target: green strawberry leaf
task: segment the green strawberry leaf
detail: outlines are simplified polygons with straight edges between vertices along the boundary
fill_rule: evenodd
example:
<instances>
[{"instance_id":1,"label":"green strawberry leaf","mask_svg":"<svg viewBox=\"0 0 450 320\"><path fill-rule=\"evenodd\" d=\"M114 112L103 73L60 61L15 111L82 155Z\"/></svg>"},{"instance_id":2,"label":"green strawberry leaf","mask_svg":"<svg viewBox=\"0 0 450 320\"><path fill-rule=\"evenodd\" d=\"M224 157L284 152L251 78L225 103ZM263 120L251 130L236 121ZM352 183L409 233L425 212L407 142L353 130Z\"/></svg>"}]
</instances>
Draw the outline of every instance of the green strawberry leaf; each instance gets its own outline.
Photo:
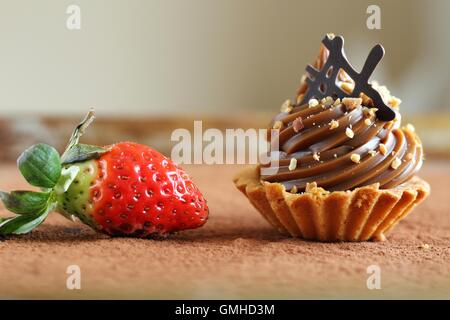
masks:
<instances>
[{"instance_id":1,"label":"green strawberry leaf","mask_svg":"<svg viewBox=\"0 0 450 320\"><path fill-rule=\"evenodd\" d=\"M42 223L48 215L50 211L50 206L35 214L25 215L20 215L15 217L4 219L0 223L0 235L19 234L23 234L27 233Z\"/></svg>"},{"instance_id":2,"label":"green strawberry leaf","mask_svg":"<svg viewBox=\"0 0 450 320\"><path fill-rule=\"evenodd\" d=\"M61 159L62 164L69 164L98 158L104 153L109 150L96 146L83 144L76 144L66 151L63 155Z\"/></svg>"},{"instance_id":3,"label":"green strawberry leaf","mask_svg":"<svg viewBox=\"0 0 450 320\"><path fill-rule=\"evenodd\" d=\"M40 192L24 191L13 191L10 193L0 191L0 200L2 200L6 208L10 211L14 213L22 215L35 214L38 212L40 212L48 206L48 202L50 198L51 193Z\"/></svg>"},{"instance_id":4,"label":"green strawberry leaf","mask_svg":"<svg viewBox=\"0 0 450 320\"><path fill-rule=\"evenodd\" d=\"M18 159L18 167L25 179L32 185L43 188L53 188L59 180L61 173L61 163L59 153L52 147L45 144L36 144L23 152Z\"/></svg>"}]
</instances>

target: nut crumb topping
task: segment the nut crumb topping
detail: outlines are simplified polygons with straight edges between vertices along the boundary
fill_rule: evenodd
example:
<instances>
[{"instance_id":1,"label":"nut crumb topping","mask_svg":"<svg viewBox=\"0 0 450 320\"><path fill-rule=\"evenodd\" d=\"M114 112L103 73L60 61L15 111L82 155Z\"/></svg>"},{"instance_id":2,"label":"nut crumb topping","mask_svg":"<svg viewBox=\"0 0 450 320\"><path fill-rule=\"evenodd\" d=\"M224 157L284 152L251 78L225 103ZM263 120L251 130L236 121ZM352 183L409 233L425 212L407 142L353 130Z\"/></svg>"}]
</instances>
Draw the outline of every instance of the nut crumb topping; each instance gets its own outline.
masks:
<instances>
[{"instance_id":1,"label":"nut crumb topping","mask_svg":"<svg viewBox=\"0 0 450 320\"><path fill-rule=\"evenodd\" d=\"M366 106L369 106L373 104L372 99L365 94L364 93L360 93L360 98L362 98L362 104Z\"/></svg>"},{"instance_id":2,"label":"nut crumb topping","mask_svg":"<svg viewBox=\"0 0 450 320\"><path fill-rule=\"evenodd\" d=\"M353 153L350 158L351 158L351 162L352 161L355 163L360 163L360 160L361 158L359 154Z\"/></svg>"},{"instance_id":3,"label":"nut crumb topping","mask_svg":"<svg viewBox=\"0 0 450 320\"><path fill-rule=\"evenodd\" d=\"M313 159L317 161L320 161L320 156L316 153L313 154Z\"/></svg>"},{"instance_id":4,"label":"nut crumb topping","mask_svg":"<svg viewBox=\"0 0 450 320\"><path fill-rule=\"evenodd\" d=\"M380 152L384 155L388 154L387 153L387 149L385 145L385 144L380 143L379 148Z\"/></svg>"},{"instance_id":5,"label":"nut crumb topping","mask_svg":"<svg viewBox=\"0 0 450 320\"><path fill-rule=\"evenodd\" d=\"M297 187L295 185L291 188L290 192L293 193L297 193L298 191Z\"/></svg>"},{"instance_id":6,"label":"nut crumb topping","mask_svg":"<svg viewBox=\"0 0 450 320\"><path fill-rule=\"evenodd\" d=\"M347 82L343 82L341 85L342 90L349 94L351 94L353 92L354 88L354 84L352 83Z\"/></svg>"},{"instance_id":7,"label":"nut crumb topping","mask_svg":"<svg viewBox=\"0 0 450 320\"><path fill-rule=\"evenodd\" d=\"M276 121L273 125L273 129L279 130L280 129L283 127L283 123L280 121Z\"/></svg>"},{"instance_id":8,"label":"nut crumb topping","mask_svg":"<svg viewBox=\"0 0 450 320\"><path fill-rule=\"evenodd\" d=\"M368 118L367 117L364 121L364 124L368 126L370 126L372 123L372 121Z\"/></svg>"},{"instance_id":9,"label":"nut crumb topping","mask_svg":"<svg viewBox=\"0 0 450 320\"><path fill-rule=\"evenodd\" d=\"M366 108L366 106L363 110L364 115L372 117L375 117L378 110L377 108Z\"/></svg>"},{"instance_id":10,"label":"nut crumb topping","mask_svg":"<svg viewBox=\"0 0 450 320\"><path fill-rule=\"evenodd\" d=\"M342 103L347 109L348 110L352 110L356 108L362 104L362 98L349 98L347 97L342 99Z\"/></svg>"},{"instance_id":11,"label":"nut crumb topping","mask_svg":"<svg viewBox=\"0 0 450 320\"><path fill-rule=\"evenodd\" d=\"M401 161L398 157L395 157L392 163L391 162L391 166L394 170L396 169L400 166L402 162Z\"/></svg>"},{"instance_id":12,"label":"nut crumb topping","mask_svg":"<svg viewBox=\"0 0 450 320\"><path fill-rule=\"evenodd\" d=\"M313 183L307 183L306 186L305 191L314 195L319 196L329 194L329 191L326 190L320 187L318 187L316 182L311 182Z\"/></svg>"},{"instance_id":13,"label":"nut crumb topping","mask_svg":"<svg viewBox=\"0 0 450 320\"><path fill-rule=\"evenodd\" d=\"M301 117L299 117L295 119L292 124L294 132L296 132L296 133L300 131L300 130L304 128L304 125Z\"/></svg>"},{"instance_id":14,"label":"nut crumb topping","mask_svg":"<svg viewBox=\"0 0 450 320\"><path fill-rule=\"evenodd\" d=\"M331 119L330 126L330 130L331 130L335 129L339 127L339 123L338 121L333 119L332 121Z\"/></svg>"},{"instance_id":15,"label":"nut crumb topping","mask_svg":"<svg viewBox=\"0 0 450 320\"><path fill-rule=\"evenodd\" d=\"M318 105L319 103L320 102L316 99L312 98L313 99L310 99L308 103L309 107L314 107Z\"/></svg>"},{"instance_id":16,"label":"nut crumb topping","mask_svg":"<svg viewBox=\"0 0 450 320\"><path fill-rule=\"evenodd\" d=\"M387 102L394 108L398 108L402 101L398 98L394 96L392 96L390 100Z\"/></svg>"},{"instance_id":17,"label":"nut crumb topping","mask_svg":"<svg viewBox=\"0 0 450 320\"><path fill-rule=\"evenodd\" d=\"M307 183L306 186L306 192L308 192L315 188L317 188L317 183L315 182L310 182L312 183Z\"/></svg>"},{"instance_id":18,"label":"nut crumb topping","mask_svg":"<svg viewBox=\"0 0 450 320\"><path fill-rule=\"evenodd\" d=\"M304 74L301 76L300 82L302 83L306 82L307 76L308 75Z\"/></svg>"},{"instance_id":19,"label":"nut crumb topping","mask_svg":"<svg viewBox=\"0 0 450 320\"><path fill-rule=\"evenodd\" d=\"M290 99L288 99L281 105L280 110L280 111L286 113L290 113L292 110L293 109L292 104Z\"/></svg>"},{"instance_id":20,"label":"nut crumb topping","mask_svg":"<svg viewBox=\"0 0 450 320\"><path fill-rule=\"evenodd\" d=\"M376 155L377 152L375 150L371 150L368 152L372 157Z\"/></svg>"},{"instance_id":21,"label":"nut crumb topping","mask_svg":"<svg viewBox=\"0 0 450 320\"><path fill-rule=\"evenodd\" d=\"M345 132L346 136L352 139L354 137L354 133L352 129L348 127L347 127Z\"/></svg>"},{"instance_id":22,"label":"nut crumb topping","mask_svg":"<svg viewBox=\"0 0 450 320\"><path fill-rule=\"evenodd\" d=\"M290 161L289 168L288 166L289 171L292 171L296 169L297 165L297 159L295 158L291 158Z\"/></svg>"},{"instance_id":23,"label":"nut crumb topping","mask_svg":"<svg viewBox=\"0 0 450 320\"><path fill-rule=\"evenodd\" d=\"M412 124L408 123L406 126L406 129L410 131L411 132L415 132L415 128Z\"/></svg>"},{"instance_id":24,"label":"nut crumb topping","mask_svg":"<svg viewBox=\"0 0 450 320\"><path fill-rule=\"evenodd\" d=\"M334 101L332 97L331 96L327 96L325 99L324 104L328 106L333 105Z\"/></svg>"},{"instance_id":25,"label":"nut crumb topping","mask_svg":"<svg viewBox=\"0 0 450 320\"><path fill-rule=\"evenodd\" d=\"M341 103L341 99L339 98L338 98L334 101L333 105L336 106L340 104Z\"/></svg>"}]
</instances>

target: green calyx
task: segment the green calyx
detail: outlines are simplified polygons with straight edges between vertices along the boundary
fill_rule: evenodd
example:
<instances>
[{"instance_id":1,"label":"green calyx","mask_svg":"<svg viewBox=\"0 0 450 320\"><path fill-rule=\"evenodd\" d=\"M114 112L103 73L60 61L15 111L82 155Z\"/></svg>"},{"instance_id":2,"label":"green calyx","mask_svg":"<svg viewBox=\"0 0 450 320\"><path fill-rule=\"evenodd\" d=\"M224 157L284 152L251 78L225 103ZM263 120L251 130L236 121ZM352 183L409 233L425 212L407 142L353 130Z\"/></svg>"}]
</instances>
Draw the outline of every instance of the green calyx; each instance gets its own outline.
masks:
<instances>
[{"instance_id":1,"label":"green calyx","mask_svg":"<svg viewBox=\"0 0 450 320\"><path fill-rule=\"evenodd\" d=\"M83 162L97 158L109 150L95 146L79 144L79 140L87 127L94 120L94 112L91 110L80 124L74 130L65 151L62 156L51 146L44 144L37 144L24 151L19 157L17 162L19 170L28 183L41 189L39 192L31 191L13 191L9 193L0 191L0 199L8 210L17 215L9 218L0 218L0 235L19 234L27 233L42 223L50 212L61 206L61 195L67 192L79 174L80 167L72 164Z\"/></svg>"},{"instance_id":2,"label":"green calyx","mask_svg":"<svg viewBox=\"0 0 450 320\"><path fill-rule=\"evenodd\" d=\"M92 219L93 205L91 201L90 202L91 196L89 191L91 186L98 177L98 165L94 159L80 163L66 165L68 171L72 171L76 175L70 178L70 183L68 188L61 188L55 189L55 192L57 203L55 210L71 220L74 216L79 218L84 223L94 228L94 224Z\"/></svg>"}]
</instances>

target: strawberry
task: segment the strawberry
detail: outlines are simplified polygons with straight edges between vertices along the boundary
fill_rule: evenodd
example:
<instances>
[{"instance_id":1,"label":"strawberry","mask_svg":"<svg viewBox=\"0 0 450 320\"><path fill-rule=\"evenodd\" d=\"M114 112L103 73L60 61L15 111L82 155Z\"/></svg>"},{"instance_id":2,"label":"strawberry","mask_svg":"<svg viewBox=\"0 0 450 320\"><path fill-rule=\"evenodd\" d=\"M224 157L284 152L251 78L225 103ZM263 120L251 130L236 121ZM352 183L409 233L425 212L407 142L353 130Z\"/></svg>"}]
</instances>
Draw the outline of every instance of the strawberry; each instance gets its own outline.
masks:
<instances>
[{"instance_id":1,"label":"strawberry","mask_svg":"<svg viewBox=\"0 0 450 320\"><path fill-rule=\"evenodd\" d=\"M84 223L96 230L114 236L124 236L145 237L170 233L202 226L208 218L208 206L200 191L183 169L162 154L147 146L131 142L122 142L103 148L79 143L79 139L95 116L92 111L74 131L66 150L61 157L53 147L43 144L37 144L26 150L18 159L18 167L24 177L30 184L41 188L41 192L24 191L0 192L0 197L6 208L17 214L17 216L0 220L0 235L27 233L43 222L49 213L54 210L69 218L77 217Z\"/></svg>"}]
</instances>

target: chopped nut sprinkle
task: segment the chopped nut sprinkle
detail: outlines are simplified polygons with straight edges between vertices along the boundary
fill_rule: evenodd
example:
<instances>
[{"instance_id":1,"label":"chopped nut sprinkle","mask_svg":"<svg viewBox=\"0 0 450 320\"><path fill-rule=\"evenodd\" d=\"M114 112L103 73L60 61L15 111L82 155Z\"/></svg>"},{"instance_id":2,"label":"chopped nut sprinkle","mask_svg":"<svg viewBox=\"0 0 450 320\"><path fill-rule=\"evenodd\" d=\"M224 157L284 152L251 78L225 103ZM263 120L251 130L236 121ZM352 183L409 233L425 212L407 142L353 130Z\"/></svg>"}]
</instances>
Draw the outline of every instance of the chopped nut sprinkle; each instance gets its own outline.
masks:
<instances>
[{"instance_id":1,"label":"chopped nut sprinkle","mask_svg":"<svg viewBox=\"0 0 450 320\"><path fill-rule=\"evenodd\" d=\"M331 96L327 96L325 99L324 104L327 105L332 105L334 102L333 98Z\"/></svg>"},{"instance_id":2,"label":"chopped nut sprinkle","mask_svg":"<svg viewBox=\"0 0 450 320\"><path fill-rule=\"evenodd\" d=\"M285 113L289 113L291 112L293 108L292 109L292 104L290 99L288 99L281 105L280 110L280 111Z\"/></svg>"},{"instance_id":3,"label":"chopped nut sprinkle","mask_svg":"<svg viewBox=\"0 0 450 320\"><path fill-rule=\"evenodd\" d=\"M421 249L428 250L430 249L430 245L425 243L426 244L422 244L418 247Z\"/></svg>"},{"instance_id":4,"label":"chopped nut sprinkle","mask_svg":"<svg viewBox=\"0 0 450 320\"><path fill-rule=\"evenodd\" d=\"M361 158L359 154L353 153L350 158L351 158L351 161L355 162L353 163L358 163L360 162L360 158Z\"/></svg>"},{"instance_id":5,"label":"chopped nut sprinkle","mask_svg":"<svg viewBox=\"0 0 450 320\"><path fill-rule=\"evenodd\" d=\"M372 99L365 94L364 93L360 93L360 98L361 96L363 105L371 105L372 103Z\"/></svg>"},{"instance_id":6,"label":"chopped nut sprinkle","mask_svg":"<svg viewBox=\"0 0 450 320\"><path fill-rule=\"evenodd\" d=\"M387 154L387 149L384 143L383 145L382 142L379 146L379 149L382 154L385 155Z\"/></svg>"},{"instance_id":7,"label":"chopped nut sprinkle","mask_svg":"<svg viewBox=\"0 0 450 320\"><path fill-rule=\"evenodd\" d=\"M283 127L283 123L280 121L276 121L273 125L273 129L279 130L280 129Z\"/></svg>"},{"instance_id":8,"label":"chopped nut sprinkle","mask_svg":"<svg viewBox=\"0 0 450 320\"><path fill-rule=\"evenodd\" d=\"M292 125L294 132L298 132L305 127L304 126L304 125L301 117L296 118L293 122Z\"/></svg>"},{"instance_id":9,"label":"chopped nut sprinkle","mask_svg":"<svg viewBox=\"0 0 450 320\"><path fill-rule=\"evenodd\" d=\"M347 97L342 99L342 102L347 109L348 110L352 110L356 108L362 104L362 98L349 98Z\"/></svg>"},{"instance_id":10,"label":"chopped nut sprinkle","mask_svg":"<svg viewBox=\"0 0 450 320\"><path fill-rule=\"evenodd\" d=\"M314 99L310 99L308 103L309 107L314 107L318 105L319 103L319 101L318 100L313 98Z\"/></svg>"},{"instance_id":11,"label":"chopped nut sprinkle","mask_svg":"<svg viewBox=\"0 0 450 320\"><path fill-rule=\"evenodd\" d=\"M290 161L289 167L288 167L290 171L292 171L296 169L297 165L297 159L295 158L291 158Z\"/></svg>"},{"instance_id":12,"label":"chopped nut sprinkle","mask_svg":"<svg viewBox=\"0 0 450 320\"><path fill-rule=\"evenodd\" d=\"M415 132L415 127L411 124L407 124L406 126L407 130L412 131L410 132Z\"/></svg>"},{"instance_id":13,"label":"chopped nut sprinkle","mask_svg":"<svg viewBox=\"0 0 450 320\"><path fill-rule=\"evenodd\" d=\"M391 166L393 169L397 169L400 166L402 162L401 161L398 157L395 157L393 163L392 161Z\"/></svg>"},{"instance_id":14,"label":"chopped nut sprinkle","mask_svg":"<svg viewBox=\"0 0 450 320\"><path fill-rule=\"evenodd\" d=\"M316 153L313 154L313 159L317 161L320 161L320 156Z\"/></svg>"},{"instance_id":15,"label":"chopped nut sprinkle","mask_svg":"<svg viewBox=\"0 0 450 320\"><path fill-rule=\"evenodd\" d=\"M331 130L335 129L339 127L339 123L338 121L333 119L332 121L331 119L330 126L330 130Z\"/></svg>"},{"instance_id":16,"label":"chopped nut sprinkle","mask_svg":"<svg viewBox=\"0 0 450 320\"><path fill-rule=\"evenodd\" d=\"M343 82L341 85L342 90L350 94L351 93L352 93L354 88L354 84L347 82Z\"/></svg>"},{"instance_id":17,"label":"chopped nut sprinkle","mask_svg":"<svg viewBox=\"0 0 450 320\"><path fill-rule=\"evenodd\" d=\"M372 121L368 118L367 117L364 121L364 124L368 126L370 126L372 123Z\"/></svg>"},{"instance_id":18,"label":"chopped nut sprinkle","mask_svg":"<svg viewBox=\"0 0 450 320\"><path fill-rule=\"evenodd\" d=\"M389 102L390 105L395 108L398 108L402 101L398 98L394 96L392 96L390 101Z\"/></svg>"},{"instance_id":19,"label":"chopped nut sprinkle","mask_svg":"<svg viewBox=\"0 0 450 320\"><path fill-rule=\"evenodd\" d=\"M334 104L332 105L336 106L340 104L341 103L341 99L339 98L337 98L334 102Z\"/></svg>"},{"instance_id":20,"label":"chopped nut sprinkle","mask_svg":"<svg viewBox=\"0 0 450 320\"><path fill-rule=\"evenodd\" d=\"M368 152L372 157L376 155L377 152L373 150L371 150Z\"/></svg>"},{"instance_id":21,"label":"chopped nut sprinkle","mask_svg":"<svg viewBox=\"0 0 450 320\"><path fill-rule=\"evenodd\" d=\"M293 193L297 193L298 191L296 186L295 185L291 188L290 192Z\"/></svg>"},{"instance_id":22,"label":"chopped nut sprinkle","mask_svg":"<svg viewBox=\"0 0 450 320\"><path fill-rule=\"evenodd\" d=\"M317 188L317 183L315 182L310 182L312 183L307 183L306 186L305 190L306 192L310 192Z\"/></svg>"},{"instance_id":23,"label":"chopped nut sprinkle","mask_svg":"<svg viewBox=\"0 0 450 320\"><path fill-rule=\"evenodd\" d=\"M348 127L346 128L346 132L345 132L347 137L352 138L354 137L354 133L352 129Z\"/></svg>"},{"instance_id":24,"label":"chopped nut sprinkle","mask_svg":"<svg viewBox=\"0 0 450 320\"><path fill-rule=\"evenodd\" d=\"M374 117L376 113L378 110L377 108L370 108L369 111L369 115L373 117Z\"/></svg>"}]
</instances>

